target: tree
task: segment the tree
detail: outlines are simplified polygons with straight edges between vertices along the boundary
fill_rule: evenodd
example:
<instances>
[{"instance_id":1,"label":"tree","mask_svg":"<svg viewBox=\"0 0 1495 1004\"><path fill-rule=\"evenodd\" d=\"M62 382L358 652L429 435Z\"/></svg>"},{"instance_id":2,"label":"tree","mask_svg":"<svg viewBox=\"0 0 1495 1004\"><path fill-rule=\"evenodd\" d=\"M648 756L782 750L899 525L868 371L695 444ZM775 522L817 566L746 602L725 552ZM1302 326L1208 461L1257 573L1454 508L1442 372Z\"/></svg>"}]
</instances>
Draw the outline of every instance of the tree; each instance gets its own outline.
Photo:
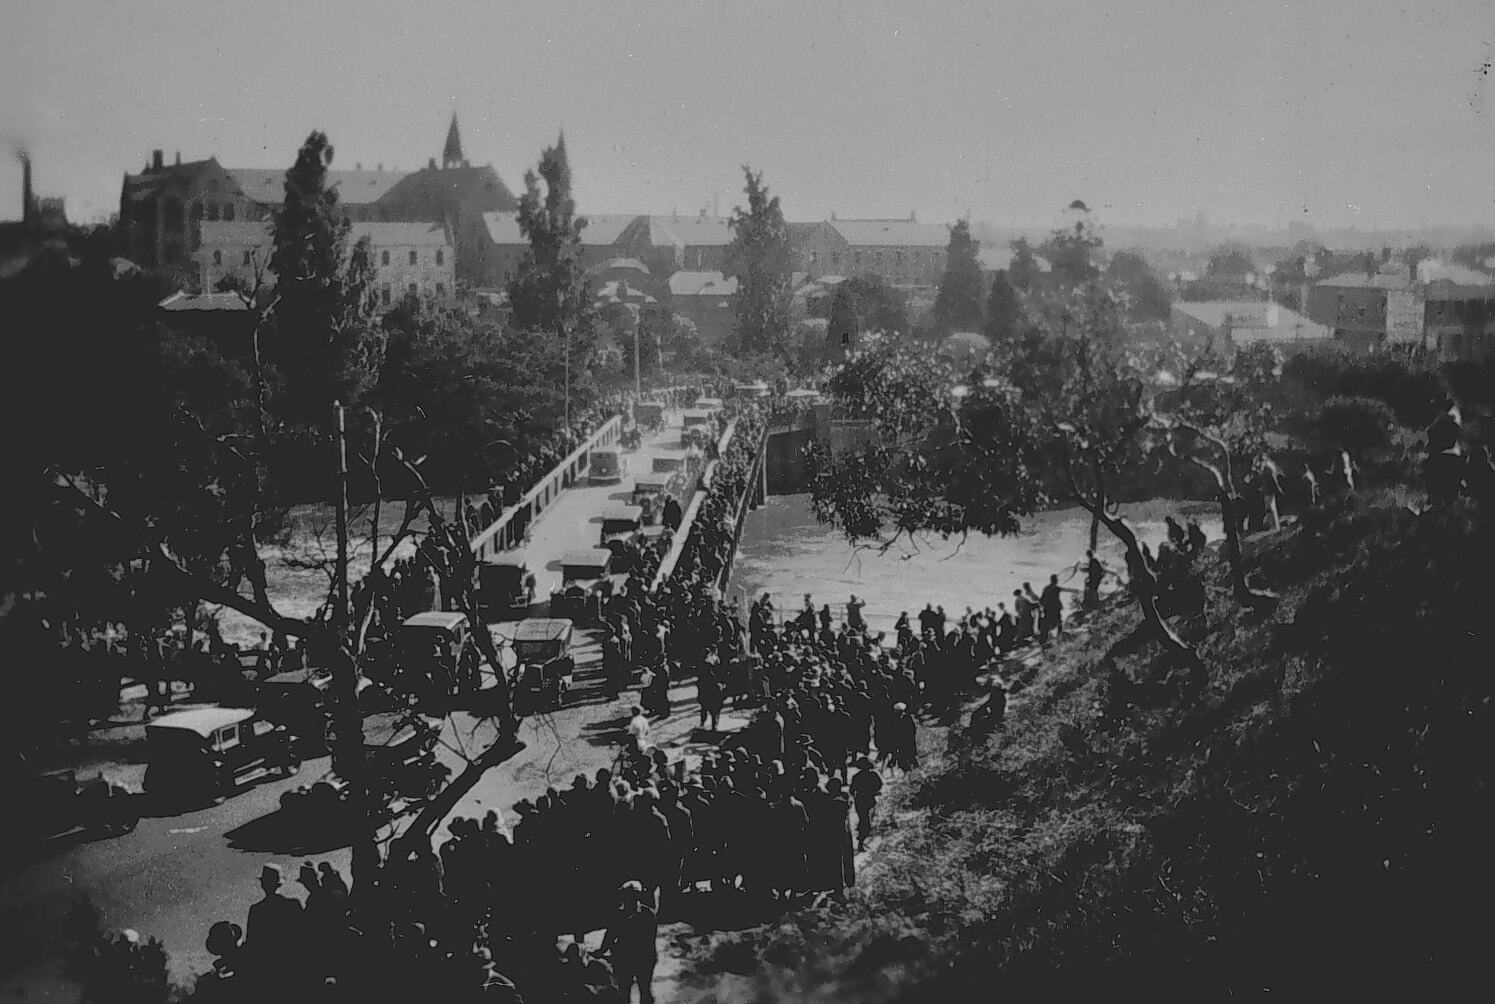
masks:
<instances>
[{"instance_id":1,"label":"tree","mask_svg":"<svg viewBox=\"0 0 1495 1004\"><path fill-rule=\"evenodd\" d=\"M1127 296L1127 318L1136 321L1167 321L1170 316L1171 296L1142 256L1133 252L1119 251L1113 255L1105 273L1109 282Z\"/></svg>"},{"instance_id":2,"label":"tree","mask_svg":"<svg viewBox=\"0 0 1495 1004\"><path fill-rule=\"evenodd\" d=\"M856 276L847 279L836 288L845 290L850 297L856 313L859 330L892 334L907 334L910 330L906 296L873 276Z\"/></svg>"},{"instance_id":3,"label":"tree","mask_svg":"<svg viewBox=\"0 0 1495 1004\"><path fill-rule=\"evenodd\" d=\"M1068 207L1077 217L1071 226L1055 230L1041 248L1040 253L1050 264L1049 282L1061 287L1072 288L1092 281L1100 275L1100 266L1096 260L1103 244L1089 211L1083 202L1077 200Z\"/></svg>"},{"instance_id":4,"label":"tree","mask_svg":"<svg viewBox=\"0 0 1495 1004\"><path fill-rule=\"evenodd\" d=\"M987 301L985 334L994 347L1017 339L1023 317L1022 309L1018 300L1017 293L1004 270L999 270L994 273Z\"/></svg>"},{"instance_id":5,"label":"tree","mask_svg":"<svg viewBox=\"0 0 1495 1004\"><path fill-rule=\"evenodd\" d=\"M275 214L269 267L276 278L270 355L288 379L283 400L277 403L277 410L285 419L325 430L334 399L353 406L377 379L384 352L383 332L374 318L374 272L367 238L349 248L350 223L339 212L337 190L326 185L334 151L323 132L311 133L286 176L284 201Z\"/></svg>"},{"instance_id":6,"label":"tree","mask_svg":"<svg viewBox=\"0 0 1495 1004\"><path fill-rule=\"evenodd\" d=\"M933 309L933 331L939 335L960 331L980 332L983 323L984 309L981 269L978 259L979 243L971 236L969 220L960 220L951 229L945 268Z\"/></svg>"},{"instance_id":7,"label":"tree","mask_svg":"<svg viewBox=\"0 0 1495 1004\"><path fill-rule=\"evenodd\" d=\"M736 207L729 222L734 238L727 252L725 274L738 280L738 289L732 300L736 321L737 349L746 355L764 354L782 358L787 350L791 315L793 257L787 228L777 196L771 196L761 174L744 165L747 208Z\"/></svg>"},{"instance_id":8,"label":"tree","mask_svg":"<svg viewBox=\"0 0 1495 1004\"><path fill-rule=\"evenodd\" d=\"M563 133L555 145L543 151L537 169L525 172L525 191L517 211L518 225L530 244L508 285L512 325L520 330L552 333L563 352L565 392L569 403L573 369L590 358L594 331L592 306L586 283L580 238L587 220L576 216L570 168Z\"/></svg>"},{"instance_id":9,"label":"tree","mask_svg":"<svg viewBox=\"0 0 1495 1004\"><path fill-rule=\"evenodd\" d=\"M1009 243L1013 255L1007 271L1008 280L1016 290L1025 291L1039 287L1045 280L1045 274L1041 268L1035 251L1026 238L1018 238Z\"/></svg>"}]
</instances>

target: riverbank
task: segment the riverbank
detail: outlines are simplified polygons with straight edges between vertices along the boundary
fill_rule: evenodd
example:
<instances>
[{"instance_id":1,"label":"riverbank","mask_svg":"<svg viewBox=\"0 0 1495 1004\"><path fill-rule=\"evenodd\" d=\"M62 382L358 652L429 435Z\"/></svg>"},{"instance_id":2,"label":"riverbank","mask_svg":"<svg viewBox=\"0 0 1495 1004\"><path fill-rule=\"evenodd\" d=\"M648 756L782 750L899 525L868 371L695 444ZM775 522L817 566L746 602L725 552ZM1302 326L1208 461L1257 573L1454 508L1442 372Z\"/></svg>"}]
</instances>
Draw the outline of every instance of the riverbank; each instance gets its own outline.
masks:
<instances>
[{"instance_id":1,"label":"riverbank","mask_svg":"<svg viewBox=\"0 0 1495 1004\"><path fill-rule=\"evenodd\" d=\"M1209 670L1201 685L1164 663L1155 643L1137 637L1138 612L1119 598L1096 616L1088 636L1051 646L1003 728L988 737L961 727L909 791L910 817L890 833L848 901L792 914L765 928L716 939L691 960L684 1001L984 1001L1000 994L1071 996L1128 993L1192 1000L1270 992L1294 996L1456 996L1473 981L1494 926L1482 906L1495 886L1495 873L1483 848L1492 805L1489 757L1480 754L1495 723L1495 690L1482 667L1491 641L1484 572L1495 557L1495 535L1472 504L1418 517L1397 506L1311 513L1304 526L1248 538L1245 557L1252 577L1280 597L1265 615L1237 605L1224 564L1213 556L1202 567L1206 608L1174 622Z\"/></svg>"}]
</instances>

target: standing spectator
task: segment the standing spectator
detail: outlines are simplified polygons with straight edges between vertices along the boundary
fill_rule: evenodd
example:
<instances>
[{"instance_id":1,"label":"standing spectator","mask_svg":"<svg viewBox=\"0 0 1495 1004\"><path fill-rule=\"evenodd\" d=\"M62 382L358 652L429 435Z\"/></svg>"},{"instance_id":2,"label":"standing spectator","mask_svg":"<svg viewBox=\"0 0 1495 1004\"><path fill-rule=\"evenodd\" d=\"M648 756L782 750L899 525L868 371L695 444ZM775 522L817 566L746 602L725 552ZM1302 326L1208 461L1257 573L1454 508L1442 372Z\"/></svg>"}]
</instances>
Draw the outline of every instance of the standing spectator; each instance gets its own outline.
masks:
<instances>
[{"instance_id":1,"label":"standing spectator","mask_svg":"<svg viewBox=\"0 0 1495 1004\"><path fill-rule=\"evenodd\" d=\"M657 960L657 916L655 910L646 904L643 886L639 881L631 880L621 886L617 911L607 929L601 948L602 953L611 955L616 985L625 1002L631 1001L633 986L639 987L639 1004L653 1004L652 980Z\"/></svg>"}]
</instances>

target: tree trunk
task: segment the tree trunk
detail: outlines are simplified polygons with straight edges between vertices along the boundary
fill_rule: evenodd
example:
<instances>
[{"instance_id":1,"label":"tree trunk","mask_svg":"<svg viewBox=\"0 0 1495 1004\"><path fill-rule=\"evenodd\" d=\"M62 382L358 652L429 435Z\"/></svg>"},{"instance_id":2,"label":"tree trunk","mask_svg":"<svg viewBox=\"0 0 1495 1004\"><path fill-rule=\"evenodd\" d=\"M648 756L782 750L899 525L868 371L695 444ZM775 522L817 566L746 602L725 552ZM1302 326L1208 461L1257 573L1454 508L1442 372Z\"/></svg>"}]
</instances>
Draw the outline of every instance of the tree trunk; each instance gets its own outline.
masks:
<instances>
[{"instance_id":1,"label":"tree trunk","mask_svg":"<svg viewBox=\"0 0 1495 1004\"><path fill-rule=\"evenodd\" d=\"M1154 572L1143 556L1140 544L1133 530L1120 518L1106 515L1103 509L1081 496L1082 504L1126 547L1128 568L1132 569L1132 585L1145 619L1164 649L1184 663L1196 678L1202 678L1208 671L1194 649L1177 634L1162 616L1157 606L1159 583Z\"/></svg>"},{"instance_id":2,"label":"tree trunk","mask_svg":"<svg viewBox=\"0 0 1495 1004\"><path fill-rule=\"evenodd\" d=\"M1277 598L1274 594L1257 592L1251 588L1247 580L1241 543L1240 523L1243 501L1239 495L1223 490L1219 497L1225 536L1225 553L1230 572L1233 592L1236 602L1250 609L1256 610L1274 604Z\"/></svg>"},{"instance_id":3,"label":"tree trunk","mask_svg":"<svg viewBox=\"0 0 1495 1004\"><path fill-rule=\"evenodd\" d=\"M335 734L333 756L334 770L349 783L353 818L356 822L353 839L352 878L355 889L377 877L380 861L376 837L377 825L369 792L368 775L365 761L363 722L357 699L358 668L355 659L339 638L329 639L333 662L333 726Z\"/></svg>"}]
</instances>

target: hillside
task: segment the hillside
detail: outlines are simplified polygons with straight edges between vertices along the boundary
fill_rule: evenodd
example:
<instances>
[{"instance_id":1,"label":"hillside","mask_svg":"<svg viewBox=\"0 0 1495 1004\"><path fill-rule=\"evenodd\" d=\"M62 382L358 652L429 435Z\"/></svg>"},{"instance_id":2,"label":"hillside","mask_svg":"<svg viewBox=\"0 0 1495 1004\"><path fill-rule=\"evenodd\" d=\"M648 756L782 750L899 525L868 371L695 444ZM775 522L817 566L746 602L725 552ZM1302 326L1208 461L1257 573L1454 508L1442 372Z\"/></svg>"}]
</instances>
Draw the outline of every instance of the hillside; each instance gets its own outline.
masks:
<instances>
[{"instance_id":1,"label":"hillside","mask_svg":"<svg viewBox=\"0 0 1495 1004\"><path fill-rule=\"evenodd\" d=\"M1118 601L1093 619L1089 636L1056 645L994 736L955 730L943 758L908 788L907 801L922 811L888 835L850 902L795 915L766 930L718 938L696 961L697 1000L964 1001L1034 993L1137 995L1192 1000L1258 994L1344 998L1453 994L1470 985L1495 928L1485 905L1495 884L1486 846L1493 821L1490 574L1495 565L1495 534L1474 501L1419 517L1402 508L1370 508L1351 501L1309 514L1299 527L1247 539L1252 577L1283 597L1271 615L1255 618L1233 604L1223 564L1209 557L1199 570L1207 587L1204 611L1176 621L1212 670L1202 691L1159 664L1155 645L1130 639L1139 615Z\"/></svg>"}]
</instances>

